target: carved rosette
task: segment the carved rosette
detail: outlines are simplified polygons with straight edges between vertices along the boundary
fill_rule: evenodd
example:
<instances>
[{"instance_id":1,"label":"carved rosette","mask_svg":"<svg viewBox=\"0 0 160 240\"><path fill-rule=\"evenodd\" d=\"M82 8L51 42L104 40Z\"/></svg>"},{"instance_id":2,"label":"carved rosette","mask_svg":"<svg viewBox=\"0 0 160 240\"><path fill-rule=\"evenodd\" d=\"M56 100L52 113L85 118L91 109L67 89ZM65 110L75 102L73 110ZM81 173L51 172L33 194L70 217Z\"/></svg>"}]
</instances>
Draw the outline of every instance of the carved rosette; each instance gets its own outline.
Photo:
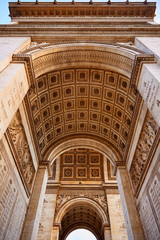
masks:
<instances>
[{"instance_id":1,"label":"carved rosette","mask_svg":"<svg viewBox=\"0 0 160 240\"><path fill-rule=\"evenodd\" d=\"M21 117L19 111L17 111L7 130L7 135L9 143L16 163L18 167L20 174L25 184L27 184L27 189L28 187L30 191L31 189L31 188L35 173L35 169L33 163L30 151L25 132L22 122Z\"/></svg>"},{"instance_id":2,"label":"carved rosette","mask_svg":"<svg viewBox=\"0 0 160 240\"><path fill-rule=\"evenodd\" d=\"M145 119L143 127L141 133L136 149L135 153L130 170L130 175L135 192L138 187L139 187L140 181L141 180L148 163L149 162L151 157L150 154L155 144L155 141L158 131L159 128L151 114L148 112Z\"/></svg>"}]
</instances>

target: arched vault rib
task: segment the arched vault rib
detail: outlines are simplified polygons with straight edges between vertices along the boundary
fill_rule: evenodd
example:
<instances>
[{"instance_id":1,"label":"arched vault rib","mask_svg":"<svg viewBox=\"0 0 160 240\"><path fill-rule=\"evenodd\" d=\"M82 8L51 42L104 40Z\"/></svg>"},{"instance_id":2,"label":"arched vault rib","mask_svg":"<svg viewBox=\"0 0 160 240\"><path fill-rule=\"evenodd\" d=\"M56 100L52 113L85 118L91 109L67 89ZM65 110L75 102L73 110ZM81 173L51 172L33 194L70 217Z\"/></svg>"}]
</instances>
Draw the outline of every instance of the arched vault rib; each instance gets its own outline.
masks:
<instances>
[{"instance_id":1,"label":"arched vault rib","mask_svg":"<svg viewBox=\"0 0 160 240\"><path fill-rule=\"evenodd\" d=\"M54 147L52 152L49 151L47 155L46 153L45 159L46 159L52 164L56 157L57 157L61 154L71 149L78 148L91 148L101 153L108 158L109 158L113 165L116 163L114 162L120 161L120 155L118 155L116 151L112 148L107 146L106 144L95 139L93 139L85 137L86 138L77 138L67 139L65 140L61 143L56 146L58 147Z\"/></svg>"},{"instance_id":2,"label":"arched vault rib","mask_svg":"<svg viewBox=\"0 0 160 240\"><path fill-rule=\"evenodd\" d=\"M130 78L136 54L140 54L138 50L133 48L120 45L95 44L91 43L71 43L73 44L49 45L42 45L38 46L32 50L32 48L26 52L27 54L31 54L33 62L33 66L36 78L43 74L51 71L55 71L58 68L67 67L65 66L71 64L72 67L77 67L77 63L79 65L86 63L87 67L91 67L91 64L97 67L100 63L102 68L106 68L120 73Z\"/></svg>"}]
</instances>

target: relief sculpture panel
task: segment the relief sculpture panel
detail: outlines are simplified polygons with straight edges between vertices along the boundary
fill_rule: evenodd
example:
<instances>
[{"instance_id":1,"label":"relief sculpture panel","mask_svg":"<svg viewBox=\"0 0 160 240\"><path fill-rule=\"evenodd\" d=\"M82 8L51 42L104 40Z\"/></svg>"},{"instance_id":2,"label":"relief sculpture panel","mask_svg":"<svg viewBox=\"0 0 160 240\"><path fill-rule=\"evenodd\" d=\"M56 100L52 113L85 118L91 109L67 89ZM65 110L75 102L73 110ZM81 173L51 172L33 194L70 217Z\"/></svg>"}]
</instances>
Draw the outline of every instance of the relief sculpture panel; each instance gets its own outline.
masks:
<instances>
[{"instance_id":1,"label":"relief sculpture panel","mask_svg":"<svg viewBox=\"0 0 160 240\"><path fill-rule=\"evenodd\" d=\"M148 112L145 119L143 127L141 133L136 149L135 153L131 166L130 171L130 175L132 182L133 187L135 191L136 191L139 186L140 182L141 179L146 167L149 162L150 158L150 154L153 150L155 140L158 133L158 130L159 128L151 114Z\"/></svg>"},{"instance_id":2,"label":"relief sculpture panel","mask_svg":"<svg viewBox=\"0 0 160 240\"><path fill-rule=\"evenodd\" d=\"M30 151L25 132L22 122L21 117L19 112L17 111L7 130L7 134L8 140L10 146L16 163L20 174L23 180L25 187L26 189L27 187L28 192L30 192L32 185L35 173L35 169L33 163Z\"/></svg>"}]
</instances>

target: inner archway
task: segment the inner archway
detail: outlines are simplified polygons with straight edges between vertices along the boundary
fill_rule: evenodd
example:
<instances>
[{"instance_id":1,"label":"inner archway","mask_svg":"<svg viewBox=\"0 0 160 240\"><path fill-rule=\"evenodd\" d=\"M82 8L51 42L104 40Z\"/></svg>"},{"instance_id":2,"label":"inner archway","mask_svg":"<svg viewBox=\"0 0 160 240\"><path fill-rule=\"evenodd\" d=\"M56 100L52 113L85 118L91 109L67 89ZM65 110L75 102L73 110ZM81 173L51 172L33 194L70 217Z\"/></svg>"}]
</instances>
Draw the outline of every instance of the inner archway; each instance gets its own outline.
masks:
<instances>
[{"instance_id":1,"label":"inner archway","mask_svg":"<svg viewBox=\"0 0 160 240\"><path fill-rule=\"evenodd\" d=\"M59 207L57 214L55 218L55 222L54 225L60 224L61 226L60 233L59 234L61 240L65 240L69 234L73 231L77 229L82 228L86 229L90 231L95 235L98 240L103 240L104 238L104 226L109 225L109 221L107 215L104 211L102 207L95 200L91 199L88 197L75 197L75 198L65 202L62 206ZM62 202L62 198L59 198L58 201Z\"/></svg>"},{"instance_id":2,"label":"inner archway","mask_svg":"<svg viewBox=\"0 0 160 240\"><path fill-rule=\"evenodd\" d=\"M97 240L97 239L94 234L90 231L85 229L80 229L82 228L75 230L70 233L67 237L66 240L81 240L85 239L90 240Z\"/></svg>"}]
</instances>

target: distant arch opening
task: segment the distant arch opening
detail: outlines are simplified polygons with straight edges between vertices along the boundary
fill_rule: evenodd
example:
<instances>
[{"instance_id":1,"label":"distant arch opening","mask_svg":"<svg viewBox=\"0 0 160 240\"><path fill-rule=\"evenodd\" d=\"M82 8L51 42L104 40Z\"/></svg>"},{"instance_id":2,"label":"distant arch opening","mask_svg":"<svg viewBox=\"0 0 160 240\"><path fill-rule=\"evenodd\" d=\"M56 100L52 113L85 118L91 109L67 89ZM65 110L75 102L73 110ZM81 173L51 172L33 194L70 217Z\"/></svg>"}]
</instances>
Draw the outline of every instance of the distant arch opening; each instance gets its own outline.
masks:
<instances>
[{"instance_id":1,"label":"distant arch opening","mask_svg":"<svg viewBox=\"0 0 160 240\"><path fill-rule=\"evenodd\" d=\"M66 240L85 240L83 239L92 240L97 240L97 239L94 234L90 231L82 228L78 229L77 229L73 231L67 236Z\"/></svg>"},{"instance_id":2,"label":"distant arch opening","mask_svg":"<svg viewBox=\"0 0 160 240\"><path fill-rule=\"evenodd\" d=\"M92 232L96 238L98 240L104 240L104 226L109 224L108 218L105 211L103 209L97 202L87 197L79 197L68 201L60 206L56 215L55 220L55 225L60 224L61 226L60 232L59 239L64 240L66 240L70 233L78 229L86 229ZM87 239L89 238L85 238L83 239Z\"/></svg>"}]
</instances>

